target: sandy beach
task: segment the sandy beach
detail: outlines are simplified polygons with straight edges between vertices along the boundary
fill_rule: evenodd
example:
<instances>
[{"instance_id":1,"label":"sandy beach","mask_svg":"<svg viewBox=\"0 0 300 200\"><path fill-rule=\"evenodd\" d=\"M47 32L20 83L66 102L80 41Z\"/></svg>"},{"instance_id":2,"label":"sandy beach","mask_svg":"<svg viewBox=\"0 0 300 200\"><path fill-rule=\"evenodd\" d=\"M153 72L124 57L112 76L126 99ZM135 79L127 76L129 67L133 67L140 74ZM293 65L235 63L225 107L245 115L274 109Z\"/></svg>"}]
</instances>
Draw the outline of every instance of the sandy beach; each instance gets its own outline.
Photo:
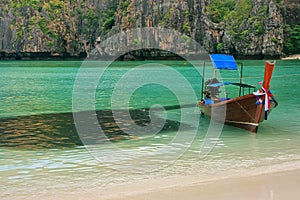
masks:
<instances>
[{"instance_id":1,"label":"sandy beach","mask_svg":"<svg viewBox=\"0 0 300 200\"><path fill-rule=\"evenodd\" d=\"M300 54L296 54L292 55L282 58L282 60L300 60Z\"/></svg>"},{"instance_id":2,"label":"sandy beach","mask_svg":"<svg viewBox=\"0 0 300 200\"><path fill-rule=\"evenodd\" d=\"M168 179L152 180L144 182L115 186L106 188L96 187L79 190L66 189L65 191L47 192L49 194L36 194L32 196L26 196L30 199L74 199L89 200L93 199L110 200L172 200L176 199L197 200L201 199L210 200L266 200L295 200L299 199L300 192L299 188L300 178L300 169L289 171L280 171L257 175L249 175L237 174L236 177L230 178L224 178L206 181L202 182L198 177L187 176Z\"/></svg>"},{"instance_id":3,"label":"sandy beach","mask_svg":"<svg viewBox=\"0 0 300 200\"><path fill-rule=\"evenodd\" d=\"M300 192L299 190L300 174L300 170L293 171L274 173L248 177L223 179L216 181L212 181L185 186L176 186L168 188L155 188L151 191L129 195L120 196L115 198L109 198L107 199L122 200L158 200L156 199L164 200L185 199L190 200L207 199L214 200L212 199L232 200L236 199L255 200L253 199L269 200L290 199L288 200L299 199Z\"/></svg>"}]
</instances>

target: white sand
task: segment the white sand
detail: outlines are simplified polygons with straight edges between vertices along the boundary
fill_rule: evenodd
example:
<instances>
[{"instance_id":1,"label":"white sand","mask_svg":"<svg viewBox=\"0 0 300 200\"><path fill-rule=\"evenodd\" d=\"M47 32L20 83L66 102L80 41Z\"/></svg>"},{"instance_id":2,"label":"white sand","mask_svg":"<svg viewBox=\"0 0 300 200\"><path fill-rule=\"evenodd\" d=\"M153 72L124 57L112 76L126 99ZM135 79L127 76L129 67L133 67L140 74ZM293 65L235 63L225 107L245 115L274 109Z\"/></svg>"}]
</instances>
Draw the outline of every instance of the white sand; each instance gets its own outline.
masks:
<instances>
[{"instance_id":1,"label":"white sand","mask_svg":"<svg viewBox=\"0 0 300 200\"><path fill-rule=\"evenodd\" d=\"M64 191L48 191L48 194L34 194L23 197L14 196L13 199L59 199L74 200L78 199L83 200L135 200L208 200L298 200L300 196L300 169L298 170L272 173L253 176L247 176L236 178L227 178L202 182L201 181L197 182L188 183L185 181L193 177L179 177L176 179L172 179L151 180L147 183L126 184L126 185L115 186L111 188L100 188L96 187L92 188L73 191L67 187L66 187Z\"/></svg>"},{"instance_id":2,"label":"white sand","mask_svg":"<svg viewBox=\"0 0 300 200\"><path fill-rule=\"evenodd\" d=\"M153 179L138 181L133 181L133 183L117 185L115 184L104 188L96 184L93 186L88 182L82 182L82 188L74 188L71 183L60 189L50 188L35 193L21 194L17 192L17 188L15 194L8 194L1 199L40 199L87 200L161 200L197 200L201 199L208 200L287 200L298 200L300 196L300 161L292 161L294 162L281 163L277 165L265 166L242 170L234 174L224 175L224 173L206 176L202 175L192 175L186 176L180 175L172 177L161 178L154 180Z\"/></svg>"},{"instance_id":3,"label":"white sand","mask_svg":"<svg viewBox=\"0 0 300 200\"><path fill-rule=\"evenodd\" d=\"M186 186L177 186L169 188L161 188L143 193L138 194L121 196L114 198L110 198L108 199L121 200L173 200L177 199L190 200L197 200L201 199L208 200L241 200L239 199L248 200L283 200L287 199L291 200L300 198L300 191L299 187L300 181L300 170L296 171L292 171L280 173L274 173L256 176L239 178L232 178L213 181Z\"/></svg>"},{"instance_id":4,"label":"white sand","mask_svg":"<svg viewBox=\"0 0 300 200\"><path fill-rule=\"evenodd\" d=\"M282 60L300 60L300 54L294 54L296 55L292 55L282 58Z\"/></svg>"}]
</instances>

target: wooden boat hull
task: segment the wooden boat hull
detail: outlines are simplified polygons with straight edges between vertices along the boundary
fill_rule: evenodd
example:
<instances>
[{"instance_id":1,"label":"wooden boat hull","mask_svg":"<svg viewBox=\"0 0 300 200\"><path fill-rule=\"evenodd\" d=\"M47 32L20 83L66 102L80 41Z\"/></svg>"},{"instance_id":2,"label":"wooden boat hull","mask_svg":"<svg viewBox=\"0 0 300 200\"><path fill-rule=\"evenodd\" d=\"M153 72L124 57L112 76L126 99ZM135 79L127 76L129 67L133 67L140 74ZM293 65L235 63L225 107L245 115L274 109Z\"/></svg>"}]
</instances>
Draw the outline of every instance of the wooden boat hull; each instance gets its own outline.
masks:
<instances>
[{"instance_id":1,"label":"wooden boat hull","mask_svg":"<svg viewBox=\"0 0 300 200\"><path fill-rule=\"evenodd\" d=\"M213 120L217 122L222 123L240 128L256 133L260 122L264 121L265 117L264 104L256 104L257 100L256 96L253 94L249 94L244 96L243 96L224 101L212 104L206 105L202 102L199 102L199 106L201 107L201 112L205 115L209 117ZM273 101L271 104L271 109L269 109L268 114L276 104Z\"/></svg>"}]
</instances>

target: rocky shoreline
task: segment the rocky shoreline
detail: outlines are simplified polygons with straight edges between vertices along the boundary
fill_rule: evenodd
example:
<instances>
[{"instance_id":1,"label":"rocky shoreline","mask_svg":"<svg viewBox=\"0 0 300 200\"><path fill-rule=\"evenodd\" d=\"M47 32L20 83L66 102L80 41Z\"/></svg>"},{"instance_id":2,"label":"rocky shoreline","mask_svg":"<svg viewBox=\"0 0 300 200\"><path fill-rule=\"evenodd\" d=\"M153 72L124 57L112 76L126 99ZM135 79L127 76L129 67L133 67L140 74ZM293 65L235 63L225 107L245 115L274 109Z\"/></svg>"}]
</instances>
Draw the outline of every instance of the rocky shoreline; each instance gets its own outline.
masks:
<instances>
[{"instance_id":1,"label":"rocky shoreline","mask_svg":"<svg viewBox=\"0 0 300 200\"><path fill-rule=\"evenodd\" d=\"M40 52L16 52L12 53L4 52L0 52L0 60L38 60L59 60L63 61L64 60L84 60L88 57L86 53L81 53L77 56L71 55L68 53L62 53ZM131 52L121 56L115 60L122 61L132 61L155 60L185 60L180 56L170 52L151 53L135 52ZM287 57L281 58L278 56L250 55L234 55L235 59L246 60L250 60L273 59L278 59L287 60L296 59L300 59L300 54L295 54L297 55L292 55ZM95 58L90 56L90 59L98 60L97 56ZM193 59L197 60L197 56ZM108 55L106 58L110 58ZM111 59L114 59L112 55Z\"/></svg>"},{"instance_id":2,"label":"rocky shoreline","mask_svg":"<svg viewBox=\"0 0 300 200\"><path fill-rule=\"evenodd\" d=\"M81 60L85 59L87 55L85 53L81 53L77 56L73 56L68 53L60 53L42 52L12 52L14 53L6 52L0 52L0 60Z\"/></svg>"}]
</instances>

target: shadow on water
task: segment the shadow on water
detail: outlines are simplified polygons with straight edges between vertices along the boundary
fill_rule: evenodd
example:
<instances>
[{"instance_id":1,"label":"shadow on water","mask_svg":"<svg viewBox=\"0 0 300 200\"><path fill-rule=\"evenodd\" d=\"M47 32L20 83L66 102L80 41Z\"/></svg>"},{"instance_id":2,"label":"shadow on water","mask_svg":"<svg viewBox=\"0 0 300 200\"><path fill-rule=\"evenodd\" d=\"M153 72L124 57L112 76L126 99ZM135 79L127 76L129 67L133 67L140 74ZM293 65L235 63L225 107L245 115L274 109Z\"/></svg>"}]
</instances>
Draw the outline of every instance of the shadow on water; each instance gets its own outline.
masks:
<instances>
[{"instance_id":1,"label":"shadow on water","mask_svg":"<svg viewBox=\"0 0 300 200\"><path fill-rule=\"evenodd\" d=\"M80 146L83 144L76 130L72 113L46 114L5 118L0 118L0 147L14 147L30 149L51 148L60 148ZM115 121L111 110L98 110L96 112L98 121L101 128L106 136L100 143L109 141L115 142L126 139L132 138L120 128ZM151 122L149 115L149 111L148 107L143 109L136 109L130 110L131 117L134 123L122 120L118 122L137 125L141 126L145 126ZM171 120L167 120L159 133L171 131L177 131L180 125L180 122ZM126 115L126 110L117 110L116 112ZM178 109L171 107L168 109ZM98 145L99 140L97 142Z\"/></svg>"}]
</instances>

